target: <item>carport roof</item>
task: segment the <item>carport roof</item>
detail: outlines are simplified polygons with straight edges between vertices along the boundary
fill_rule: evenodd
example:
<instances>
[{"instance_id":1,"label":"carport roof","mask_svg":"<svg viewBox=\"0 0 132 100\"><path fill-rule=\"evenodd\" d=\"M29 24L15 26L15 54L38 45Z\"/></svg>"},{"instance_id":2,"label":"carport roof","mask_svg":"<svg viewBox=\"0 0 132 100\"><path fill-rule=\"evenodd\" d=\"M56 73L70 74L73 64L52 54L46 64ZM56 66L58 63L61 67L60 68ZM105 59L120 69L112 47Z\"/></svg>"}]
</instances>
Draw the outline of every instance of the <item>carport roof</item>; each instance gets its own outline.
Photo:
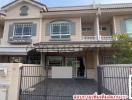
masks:
<instances>
[{"instance_id":1,"label":"carport roof","mask_svg":"<svg viewBox=\"0 0 132 100\"><path fill-rule=\"evenodd\" d=\"M71 41L73 42L69 41L62 41L58 42L58 41L56 42L42 42L34 44L34 49L35 49L40 52L75 52L82 51L84 49L88 48L103 47L109 47L111 46L111 42L109 41L105 42L107 41L99 41L101 42L95 41L88 42L82 41Z\"/></svg>"}]
</instances>

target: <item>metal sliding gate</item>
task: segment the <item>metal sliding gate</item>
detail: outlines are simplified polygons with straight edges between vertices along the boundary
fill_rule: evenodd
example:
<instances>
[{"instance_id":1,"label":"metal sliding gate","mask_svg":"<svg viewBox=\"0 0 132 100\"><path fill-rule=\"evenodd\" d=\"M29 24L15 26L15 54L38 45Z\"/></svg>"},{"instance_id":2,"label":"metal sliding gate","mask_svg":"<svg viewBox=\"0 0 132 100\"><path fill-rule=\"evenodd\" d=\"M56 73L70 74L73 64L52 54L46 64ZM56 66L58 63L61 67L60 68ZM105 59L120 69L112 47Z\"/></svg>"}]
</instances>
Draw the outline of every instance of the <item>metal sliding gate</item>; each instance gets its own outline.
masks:
<instances>
[{"instance_id":1,"label":"metal sliding gate","mask_svg":"<svg viewBox=\"0 0 132 100\"><path fill-rule=\"evenodd\" d=\"M129 95L129 75L132 74L132 70L131 69L132 65L122 64L117 64L115 65L102 65L98 66L98 92L99 94L103 93L108 94L123 95Z\"/></svg>"},{"instance_id":2,"label":"metal sliding gate","mask_svg":"<svg viewBox=\"0 0 132 100\"><path fill-rule=\"evenodd\" d=\"M50 80L50 70L45 68L41 66L23 66L21 69L21 74L20 85L19 100L72 100L72 95L66 94L64 94L69 92L70 91L60 90L54 86L54 90L52 87L52 84L50 87L49 85L53 83ZM66 92L63 92L64 91Z\"/></svg>"}]
</instances>

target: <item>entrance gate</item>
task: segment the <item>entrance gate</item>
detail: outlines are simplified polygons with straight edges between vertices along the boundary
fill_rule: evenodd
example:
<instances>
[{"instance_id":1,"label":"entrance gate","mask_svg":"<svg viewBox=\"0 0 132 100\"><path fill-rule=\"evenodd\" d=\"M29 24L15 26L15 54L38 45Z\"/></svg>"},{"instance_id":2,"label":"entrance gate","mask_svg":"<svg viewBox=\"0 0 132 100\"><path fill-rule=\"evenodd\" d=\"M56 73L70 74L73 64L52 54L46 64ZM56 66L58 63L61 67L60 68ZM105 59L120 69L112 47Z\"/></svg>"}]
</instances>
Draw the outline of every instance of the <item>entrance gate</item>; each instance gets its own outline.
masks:
<instances>
[{"instance_id":1,"label":"entrance gate","mask_svg":"<svg viewBox=\"0 0 132 100\"><path fill-rule=\"evenodd\" d=\"M41 66L23 66L21 69L21 74L20 87L19 100L72 100L72 96L74 95L76 91L74 89L68 90L69 91L60 88L60 89L55 86L53 86L51 81L50 78L50 76L49 69L47 69ZM52 86L53 87L55 88L53 90ZM71 83L71 85L73 81L74 82L73 80ZM67 88L66 86L65 88Z\"/></svg>"},{"instance_id":2,"label":"entrance gate","mask_svg":"<svg viewBox=\"0 0 132 100\"><path fill-rule=\"evenodd\" d=\"M102 65L98 66L98 93L100 94L104 93L109 94L124 95L128 95L129 93L129 75L132 74L131 69L132 64L131 66L131 64L115 64L110 65Z\"/></svg>"}]
</instances>

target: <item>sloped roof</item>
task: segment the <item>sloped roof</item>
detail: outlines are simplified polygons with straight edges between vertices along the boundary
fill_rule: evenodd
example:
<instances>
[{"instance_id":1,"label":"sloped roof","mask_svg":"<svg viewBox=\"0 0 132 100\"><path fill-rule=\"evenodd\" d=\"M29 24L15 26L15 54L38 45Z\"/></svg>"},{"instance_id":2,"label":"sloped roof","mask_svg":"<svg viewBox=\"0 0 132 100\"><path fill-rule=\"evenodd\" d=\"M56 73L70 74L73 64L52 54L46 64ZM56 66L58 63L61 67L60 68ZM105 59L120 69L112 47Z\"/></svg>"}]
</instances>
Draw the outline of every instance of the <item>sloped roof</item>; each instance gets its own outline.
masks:
<instances>
[{"instance_id":1,"label":"sloped roof","mask_svg":"<svg viewBox=\"0 0 132 100\"><path fill-rule=\"evenodd\" d=\"M99 8L104 9L115 9L128 8L132 8L132 3L118 3L114 4L96 4L88 5L78 6L74 6L60 7L52 7L48 8L48 11L59 11L72 10L77 10L90 9L95 9Z\"/></svg>"},{"instance_id":2,"label":"sloped roof","mask_svg":"<svg viewBox=\"0 0 132 100\"><path fill-rule=\"evenodd\" d=\"M16 2L18 0L15 0L11 2L0 8L2 9Z\"/></svg>"},{"instance_id":3,"label":"sloped roof","mask_svg":"<svg viewBox=\"0 0 132 100\"><path fill-rule=\"evenodd\" d=\"M32 2L43 8L44 7L45 7L47 11L47 6L46 5L35 0L27 0ZM4 9L8 7L9 6L13 5L13 4L18 2L19 0L15 0L11 2L0 8L3 9ZM25 0L20 0L22 1L27 1Z\"/></svg>"},{"instance_id":4,"label":"sloped roof","mask_svg":"<svg viewBox=\"0 0 132 100\"><path fill-rule=\"evenodd\" d=\"M117 3L115 4L106 4L96 5L99 6L101 8L111 9L112 7L112 9L115 8L132 8L132 3Z\"/></svg>"},{"instance_id":5,"label":"sloped roof","mask_svg":"<svg viewBox=\"0 0 132 100\"><path fill-rule=\"evenodd\" d=\"M93 9L98 9L96 8L105 9L119 9L128 8L132 8L132 3L123 3L109 4L94 4L88 5L78 6L74 6L60 7L51 7L47 8L47 6L45 4L41 3L36 0L27 0L27 1L30 1L38 5L39 5L39 6L44 8L45 6L47 12L48 11L52 11L50 12L55 11L61 11L74 10L78 10ZM15 1L13 1L2 7L2 9L3 9L13 4L18 1L20 0L14 0ZM26 1L26 0L21 0L22 1Z\"/></svg>"}]
</instances>

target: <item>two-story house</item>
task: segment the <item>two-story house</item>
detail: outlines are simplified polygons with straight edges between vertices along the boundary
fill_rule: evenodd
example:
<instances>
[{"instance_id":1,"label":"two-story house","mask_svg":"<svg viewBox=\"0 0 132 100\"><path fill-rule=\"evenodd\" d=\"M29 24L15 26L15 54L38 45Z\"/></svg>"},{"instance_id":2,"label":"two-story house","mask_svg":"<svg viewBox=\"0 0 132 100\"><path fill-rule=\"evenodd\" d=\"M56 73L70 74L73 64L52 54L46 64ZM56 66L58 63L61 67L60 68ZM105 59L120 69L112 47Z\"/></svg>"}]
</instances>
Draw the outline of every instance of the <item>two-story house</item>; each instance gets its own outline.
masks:
<instances>
[{"instance_id":1,"label":"two-story house","mask_svg":"<svg viewBox=\"0 0 132 100\"><path fill-rule=\"evenodd\" d=\"M0 63L16 62L20 62L30 64L40 64L47 67L51 68L57 66L63 67L68 66L72 67L73 73L73 77L77 77L96 78L96 71L97 65L102 64L109 64L114 63L112 56L114 52L114 48L111 48L112 36L113 34L124 33L124 32L131 33L132 31L132 12L131 14L132 7L132 3L120 4L112 4L90 5L85 6L65 7L55 7L49 8L45 5L34 0L16 0L2 7L2 11L4 11L6 15L4 18L4 29L2 37L1 35L0 56Z\"/></svg>"}]
</instances>

